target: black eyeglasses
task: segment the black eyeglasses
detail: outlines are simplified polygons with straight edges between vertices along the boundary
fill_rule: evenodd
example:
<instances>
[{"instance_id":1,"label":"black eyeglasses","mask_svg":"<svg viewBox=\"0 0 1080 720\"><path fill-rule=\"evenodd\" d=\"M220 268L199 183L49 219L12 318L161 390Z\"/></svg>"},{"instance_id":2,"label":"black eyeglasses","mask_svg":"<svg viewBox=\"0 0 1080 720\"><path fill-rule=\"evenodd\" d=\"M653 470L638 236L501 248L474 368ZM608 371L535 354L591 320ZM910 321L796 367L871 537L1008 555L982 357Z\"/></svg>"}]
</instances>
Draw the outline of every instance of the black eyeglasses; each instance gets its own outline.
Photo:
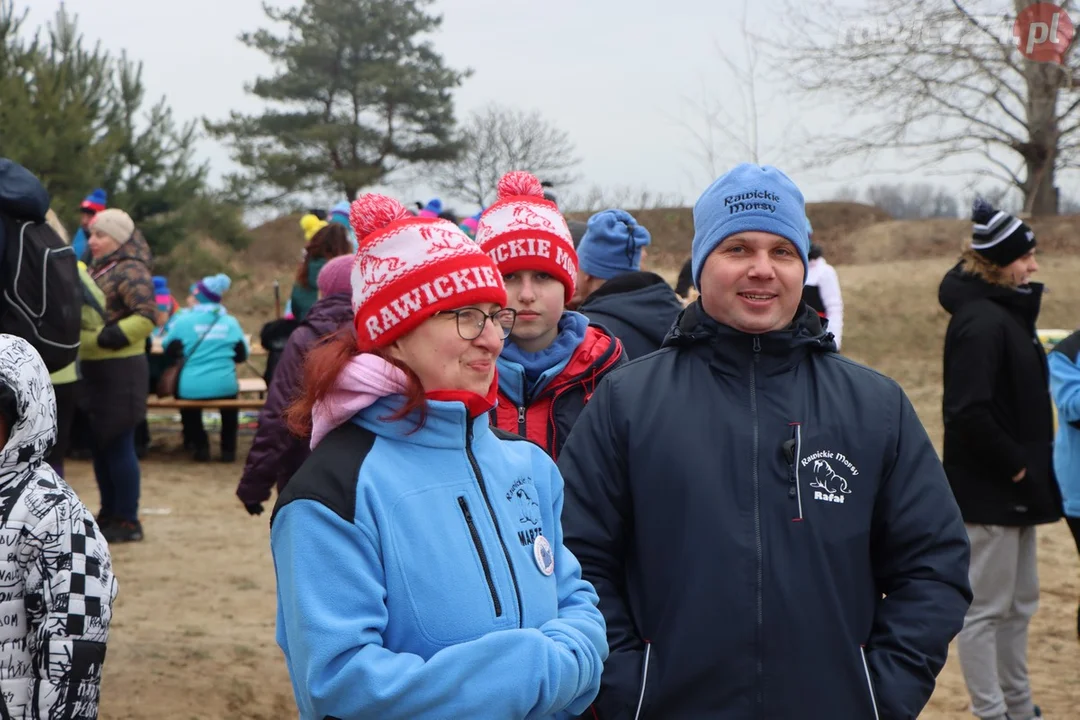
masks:
<instances>
[{"instance_id":1,"label":"black eyeglasses","mask_svg":"<svg viewBox=\"0 0 1080 720\"><path fill-rule=\"evenodd\" d=\"M469 341L474 340L482 334L486 322L490 319L497 328L501 330L504 341L510 335L516 320L517 311L512 308L504 308L489 314L474 306L461 309L442 311L436 314L452 314L456 316L457 331L461 338Z\"/></svg>"}]
</instances>

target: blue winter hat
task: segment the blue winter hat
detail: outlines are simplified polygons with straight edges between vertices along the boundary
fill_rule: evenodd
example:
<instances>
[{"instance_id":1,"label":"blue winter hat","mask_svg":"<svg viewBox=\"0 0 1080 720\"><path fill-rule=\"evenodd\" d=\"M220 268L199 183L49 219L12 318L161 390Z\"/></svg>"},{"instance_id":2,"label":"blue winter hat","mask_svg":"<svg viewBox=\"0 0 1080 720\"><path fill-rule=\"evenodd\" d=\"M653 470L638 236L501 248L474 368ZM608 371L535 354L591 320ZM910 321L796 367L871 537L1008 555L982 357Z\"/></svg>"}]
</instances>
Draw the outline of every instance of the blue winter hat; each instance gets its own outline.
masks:
<instances>
[{"instance_id":1,"label":"blue winter hat","mask_svg":"<svg viewBox=\"0 0 1080 720\"><path fill-rule=\"evenodd\" d=\"M700 291L700 275L706 259L724 239L736 233L748 231L768 232L785 238L794 245L804 264L804 279L808 261L809 244L804 198L800 190L788 176L774 167L742 163L716 180L696 202L693 213L695 232L692 247L692 273L694 284Z\"/></svg>"},{"instance_id":2,"label":"blue winter hat","mask_svg":"<svg viewBox=\"0 0 1080 720\"><path fill-rule=\"evenodd\" d=\"M107 194L105 190L101 188L96 188L81 202L80 209L89 213L96 213L106 209L107 203Z\"/></svg>"},{"instance_id":3,"label":"blue winter hat","mask_svg":"<svg viewBox=\"0 0 1080 720\"><path fill-rule=\"evenodd\" d=\"M625 211L617 209L610 209L594 214L588 221L586 231L577 248L579 268L589 275L606 280L625 273L639 270L642 248L651 243L651 236L647 229L637 223L634 217Z\"/></svg>"},{"instance_id":4,"label":"blue winter hat","mask_svg":"<svg viewBox=\"0 0 1080 720\"><path fill-rule=\"evenodd\" d=\"M341 201L333 206L330 211L329 221L349 226L350 204L348 201Z\"/></svg>"},{"instance_id":5,"label":"blue winter hat","mask_svg":"<svg viewBox=\"0 0 1080 720\"><path fill-rule=\"evenodd\" d=\"M168 279L164 276L152 276L153 285L155 290L155 294L163 294L168 292Z\"/></svg>"},{"instance_id":6,"label":"blue winter hat","mask_svg":"<svg viewBox=\"0 0 1080 720\"><path fill-rule=\"evenodd\" d=\"M197 299L208 302L215 303L220 303L223 295L231 287L231 280L229 276L223 273L205 277L197 283L195 288Z\"/></svg>"}]
</instances>

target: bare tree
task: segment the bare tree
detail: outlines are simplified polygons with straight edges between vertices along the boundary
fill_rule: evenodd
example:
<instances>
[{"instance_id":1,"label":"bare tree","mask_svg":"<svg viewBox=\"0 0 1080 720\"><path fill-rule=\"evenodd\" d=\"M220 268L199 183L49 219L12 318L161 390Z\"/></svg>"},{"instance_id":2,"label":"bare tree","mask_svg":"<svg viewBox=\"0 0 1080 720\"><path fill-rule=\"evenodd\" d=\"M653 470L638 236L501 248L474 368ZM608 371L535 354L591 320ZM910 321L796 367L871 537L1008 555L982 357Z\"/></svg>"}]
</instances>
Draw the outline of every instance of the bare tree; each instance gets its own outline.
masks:
<instances>
[{"instance_id":1,"label":"bare tree","mask_svg":"<svg viewBox=\"0 0 1080 720\"><path fill-rule=\"evenodd\" d=\"M946 190L926 183L913 184L915 185L891 184L875 184L866 188L865 195L867 202L883 210L895 219L909 219L947 217L956 218L959 214L959 206L956 198Z\"/></svg>"},{"instance_id":2,"label":"bare tree","mask_svg":"<svg viewBox=\"0 0 1080 720\"><path fill-rule=\"evenodd\" d=\"M1016 13L1007 18L991 0L875 0L855 10L835 0L814 0L789 6L790 27L799 29L787 41L773 44L781 49L780 59L802 89L819 98L843 97L846 112L842 130L822 137L815 154L827 162L891 150L919 169L954 165L957 158L978 160L977 173L1005 181L1023 194L1025 211L1037 215L1057 213L1056 173L1080 166L1080 96L1070 94L1079 63L1069 41L1062 64L1030 61L1020 54L1012 31ZM1035 0L1012 0L1017 15Z\"/></svg>"},{"instance_id":3,"label":"bare tree","mask_svg":"<svg viewBox=\"0 0 1080 720\"><path fill-rule=\"evenodd\" d=\"M449 195L484 206L493 201L498 181L504 173L513 170L526 170L554 186L568 185L577 179L573 171L580 161L569 134L550 123L537 111L524 111L492 104L472 114L463 127L460 138L465 148L456 160L426 166L424 178Z\"/></svg>"},{"instance_id":4,"label":"bare tree","mask_svg":"<svg viewBox=\"0 0 1080 720\"><path fill-rule=\"evenodd\" d=\"M682 197L655 192L643 186L636 187L628 186L602 187L598 185L593 185L583 193L570 195L561 205L566 212L587 212L592 213L615 208L631 211L649 209L682 207L684 202Z\"/></svg>"},{"instance_id":5,"label":"bare tree","mask_svg":"<svg viewBox=\"0 0 1080 720\"><path fill-rule=\"evenodd\" d=\"M683 104L690 113L678 122L693 140L693 153L711 182L733 163L750 162L757 164L768 162L780 147L788 132L781 132L778 138L763 137L763 121L766 115L781 115L785 107L769 108L769 95L762 90L769 84L767 60L761 53L762 43L752 42L747 11L749 2L744 0L740 22L741 33L744 39L742 57L730 53L720 42L715 43L714 53L720 63L720 76L733 91L720 95L716 94L717 77L703 78L696 98L684 97Z\"/></svg>"}]
</instances>

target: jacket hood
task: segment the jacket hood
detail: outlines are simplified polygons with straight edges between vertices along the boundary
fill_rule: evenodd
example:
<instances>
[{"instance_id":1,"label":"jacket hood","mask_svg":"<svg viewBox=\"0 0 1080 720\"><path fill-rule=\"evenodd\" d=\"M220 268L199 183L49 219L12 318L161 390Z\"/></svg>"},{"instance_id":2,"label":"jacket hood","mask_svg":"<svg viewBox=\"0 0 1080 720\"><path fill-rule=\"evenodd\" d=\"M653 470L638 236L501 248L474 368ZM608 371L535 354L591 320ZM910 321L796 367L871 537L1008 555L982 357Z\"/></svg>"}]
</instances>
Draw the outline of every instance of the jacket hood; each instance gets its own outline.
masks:
<instances>
[{"instance_id":1,"label":"jacket hood","mask_svg":"<svg viewBox=\"0 0 1080 720\"><path fill-rule=\"evenodd\" d=\"M954 315L966 304L979 300L987 299L1001 305L1015 309L1026 315L1033 313L1037 317L1044 287L1043 283L1030 283L1015 289L992 284L980 277L962 269L962 263L957 263L944 277L939 287L939 303L950 315Z\"/></svg>"},{"instance_id":2,"label":"jacket hood","mask_svg":"<svg viewBox=\"0 0 1080 720\"><path fill-rule=\"evenodd\" d=\"M750 357L755 339L765 360L765 368L767 372L782 370L795 364L808 352L836 352L836 347L832 334L823 328L820 317L808 304L801 303L793 321L787 328L758 335L751 335L719 323L706 313L699 298L682 312L663 344L662 348L704 346L710 348L715 359L723 361L737 361L744 356Z\"/></svg>"},{"instance_id":3,"label":"jacket hood","mask_svg":"<svg viewBox=\"0 0 1080 720\"><path fill-rule=\"evenodd\" d=\"M17 218L43 223L50 204L49 194L37 177L20 165L10 160L0 158L0 203L8 213Z\"/></svg>"},{"instance_id":4,"label":"jacket hood","mask_svg":"<svg viewBox=\"0 0 1080 720\"><path fill-rule=\"evenodd\" d=\"M342 326L351 323L354 315L351 303L351 296L346 294L336 294L327 296L317 301L311 308L304 320L303 324L310 326L317 336L321 337L333 332Z\"/></svg>"},{"instance_id":5,"label":"jacket hood","mask_svg":"<svg viewBox=\"0 0 1080 720\"><path fill-rule=\"evenodd\" d=\"M22 478L26 472L40 466L56 438L56 401L49 375L42 359L29 343L21 338L0 334L0 383L10 388L16 396L18 418L11 430L9 439L0 452L0 487Z\"/></svg>"},{"instance_id":6,"label":"jacket hood","mask_svg":"<svg viewBox=\"0 0 1080 720\"><path fill-rule=\"evenodd\" d=\"M674 291L661 276L650 272L639 271L622 274L608 281L584 301L579 308L579 312L604 314L612 317L632 327L657 345L661 344L671 328L670 323L664 320L680 312L683 307Z\"/></svg>"}]
</instances>

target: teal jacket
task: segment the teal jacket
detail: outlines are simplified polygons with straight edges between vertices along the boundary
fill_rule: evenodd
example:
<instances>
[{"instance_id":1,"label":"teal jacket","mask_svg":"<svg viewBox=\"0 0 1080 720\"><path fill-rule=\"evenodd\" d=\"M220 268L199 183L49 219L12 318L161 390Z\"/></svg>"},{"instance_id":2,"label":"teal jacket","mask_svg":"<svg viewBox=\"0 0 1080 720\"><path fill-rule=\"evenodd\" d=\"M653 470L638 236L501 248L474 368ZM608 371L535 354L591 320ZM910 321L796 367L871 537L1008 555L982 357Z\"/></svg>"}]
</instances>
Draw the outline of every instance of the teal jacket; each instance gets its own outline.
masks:
<instances>
[{"instance_id":1,"label":"teal jacket","mask_svg":"<svg viewBox=\"0 0 1080 720\"><path fill-rule=\"evenodd\" d=\"M238 386L235 364L246 360L249 352L247 341L240 325L220 304L206 303L177 313L170 321L163 343L166 353L175 357L184 356L185 362L179 378L178 397L196 400L232 397L238 394Z\"/></svg>"}]
</instances>

